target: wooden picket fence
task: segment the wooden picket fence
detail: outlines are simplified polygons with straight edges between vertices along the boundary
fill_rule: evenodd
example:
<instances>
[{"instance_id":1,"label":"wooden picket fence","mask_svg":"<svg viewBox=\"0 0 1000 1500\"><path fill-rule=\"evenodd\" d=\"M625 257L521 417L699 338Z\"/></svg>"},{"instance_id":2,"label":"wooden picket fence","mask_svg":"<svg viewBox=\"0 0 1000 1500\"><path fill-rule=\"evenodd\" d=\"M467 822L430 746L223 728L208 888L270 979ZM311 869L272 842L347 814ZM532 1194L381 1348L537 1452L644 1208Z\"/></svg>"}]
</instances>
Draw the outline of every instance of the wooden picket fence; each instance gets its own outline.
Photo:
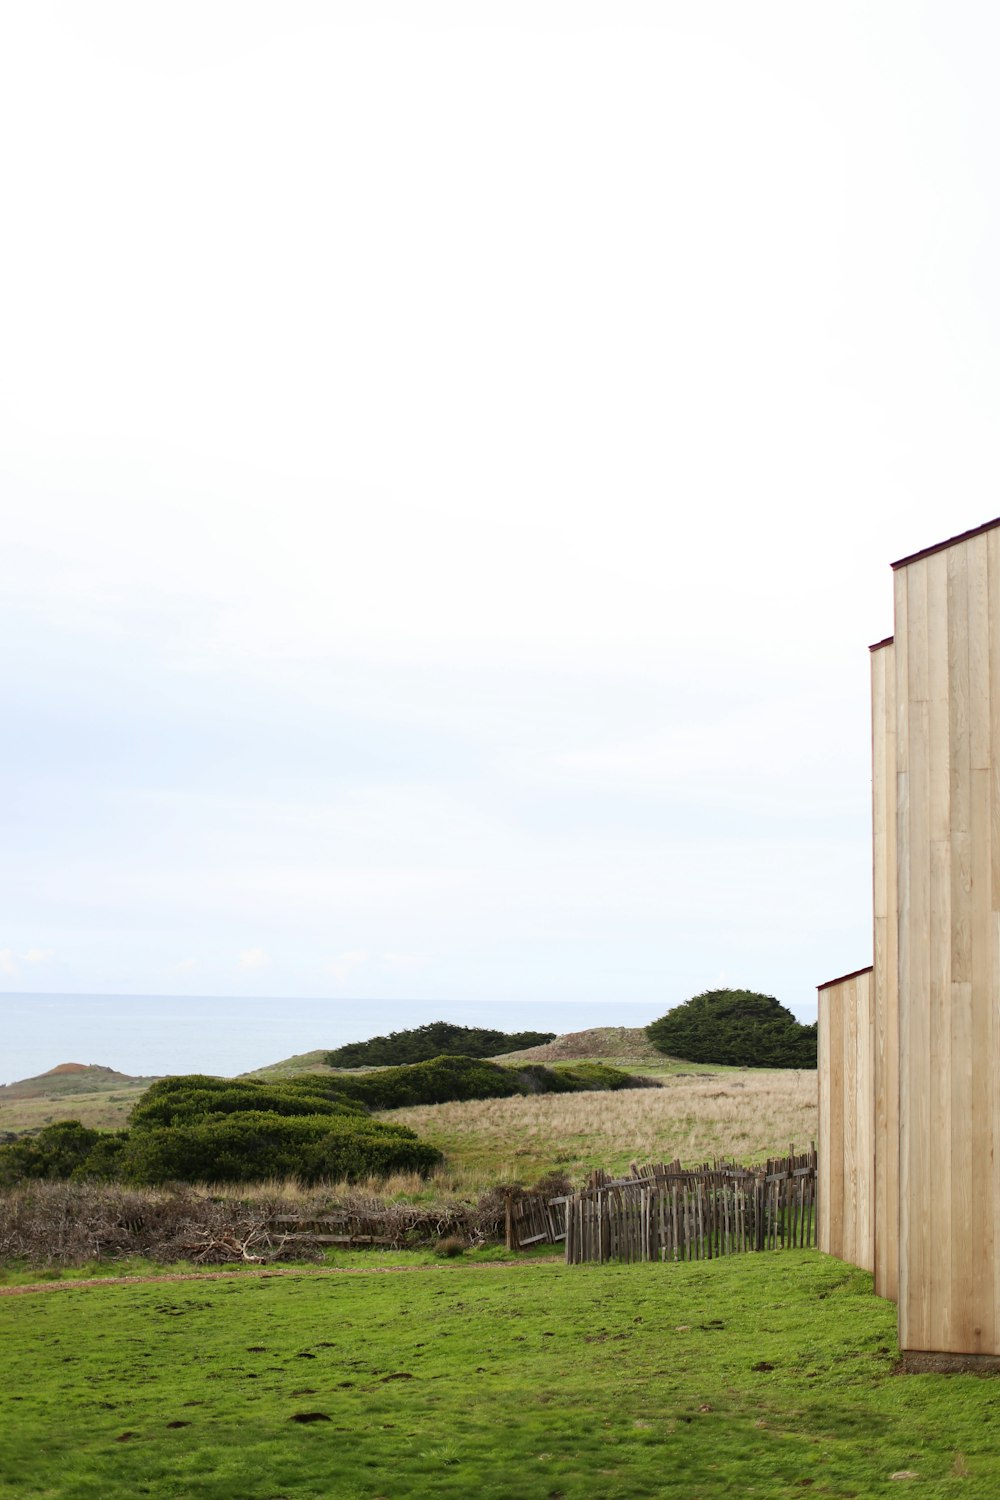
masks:
<instances>
[{"instance_id":1,"label":"wooden picket fence","mask_svg":"<svg viewBox=\"0 0 1000 1500\"><path fill-rule=\"evenodd\" d=\"M669 1261L708 1259L750 1251L811 1246L816 1243L816 1151L811 1151L771 1160L756 1169L720 1161L685 1171L678 1162L633 1169L629 1178L613 1180L597 1173L589 1186L569 1198L551 1200L552 1208L565 1216L564 1236L567 1263Z\"/></svg>"},{"instance_id":2,"label":"wooden picket fence","mask_svg":"<svg viewBox=\"0 0 1000 1500\"><path fill-rule=\"evenodd\" d=\"M549 1197L534 1193L508 1197L506 1208L506 1244L508 1249L526 1248L539 1243L558 1243L566 1238L566 1205L571 1201L569 1197Z\"/></svg>"}]
</instances>

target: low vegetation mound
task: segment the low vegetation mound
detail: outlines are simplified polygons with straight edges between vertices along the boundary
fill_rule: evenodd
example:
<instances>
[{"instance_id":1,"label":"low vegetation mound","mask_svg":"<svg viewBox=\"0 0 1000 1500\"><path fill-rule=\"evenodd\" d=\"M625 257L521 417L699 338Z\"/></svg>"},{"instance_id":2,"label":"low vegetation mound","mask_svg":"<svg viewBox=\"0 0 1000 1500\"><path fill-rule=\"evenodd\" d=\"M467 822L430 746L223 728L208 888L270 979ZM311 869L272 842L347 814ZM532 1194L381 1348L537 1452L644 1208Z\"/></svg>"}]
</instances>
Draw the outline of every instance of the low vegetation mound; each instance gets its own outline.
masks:
<instances>
[{"instance_id":1,"label":"low vegetation mound","mask_svg":"<svg viewBox=\"0 0 1000 1500\"><path fill-rule=\"evenodd\" d=\"M240 1077L279 1080L283 1080L309 1072L325 1073L330 1070L326 1062L327 1050L323 1048L300 1054L296 1054L272 1064L245 1071Z\"/></svg>"},{"instance_id":2,"label":"low vegetation mound","mask_svg":"<svg viewBox=\"0 0 1000 1500\"><path fill-rule=\"evenodd\" d=\"M441 1161L441 1153L404 1125L374 1118L371 1111L518 1095L624 1089L649 1085L613 1067L586 1063L551 1069L535 1064L512 1070L480 1059L444 1056L419 1064L353 1075L307 1075L287 1080L221 1079L202 1074L171 1077L154 1082L132 1110L127 1130L110 1133L87 1128L78 1121L62 1121L0 1148L0 1187L28 1179L61 1180L109 1179L151 1185L173 1182L247 1182L294 1176L307 1185L326 1180L349 1181L398 1173L425 1173Z\"/></svg>"},{"instance_id":3,"label":"low vegetation mound","mask_svg":"<svg viewBox=\"0 0 1000 1500\"><path fill-rule=\"evenodd\" d=\"M61 1064L41 1075L0 1086L0 1104L11 1101L46 1098L56 1099L77 1094L86 1094L105 1089L118 1088L128 1089L148 1084L151 1079L129 1076L104 1065Z\"/></svg>"},{"instance_id":4,"label":"low vegetation mound","mask_svg":"<svg viewBox=\"0 0 1000 1500\"><path fill-rule=\"evenodd\" d=\"M648 1038L661 1053L694 1062L706 1062L750 1067L815 1069L817 1065L817 1026L802 1025L774 996L728 988L704 992L677 1006L645 1028Z\"/></svg>"},{"instance_id":5,"label":"low vegetation mound","mask_svg":"<svg viewBox=\"0 0 1000 1500\"><path fill-rule=\"evenodd\" d=\"M189 1075L161 1080L150 1088L131 1114L130 1129L109 1134L88 1129L76 1121L58 1122L25 1139L0 1147L0 1187L28 1179L56 1180L100 1178L152 1185L175 1181L245 1182L294 1176L306 1184L324 1180L350 1181L397 1172L425 1173L440 1161L440 1153L404 1126L375 1120L361 1104L344 1098L330 1099L297 1087Z\"/></svg>"},{"instance_id":6,"label":"low vegetation mound","mask_svg":"<svg viewBox=\"0 0 1000 1500\"><path fill-rule=\"evenodd\" d=\"M633 1063L662 1063L662 1055L649 1039L644 1028L618 1027L599 1027L557 1036L543 1044L524 1049L505 1058L506 1062L537 1062L542 1063L584 1060L603 1060L612 1059Z\"/></svg>"},{"instance_id":7,"label":"low vegetation mound","mask_svg":"<svg viewBox=\"0 0 1000 1500\"><path fill-rule=\"evenodd\" d=\"M510 1034L488 1028L468 1027L439 1021L414 1028L392 1032L387 1036L377 1036L366 1041L347 1044L324 1054L326 1063L336 1068L358 1068L417 1063L445 1055L488 1058L513 1052L551 1041L555 1033L527 1031Z\"/></svg>"},{"instance_id":8,"label":"low vegetation mound","mask_svg":"<svg viewBox=\"0 0 1000 1500\"><path fill-rule=\"evenodd\" d=\"M310 1094L319 1093L327 1099L350 1099L372 1110L389 1110L417 1106L535 1094L624 1089L649 1086L649 1080L637 1078L611 1066L584 1063L574 1066L551 1068L536 1064L512 1068L489 1061L465 1057L443 1056L416 1064L355 1075L308 1076L288 1083Z\"/></svg>"},{"instance_id":9,"label":"low vegetation mound","mask_svg":"<svg viewBox=\"0 0 1000 1500\"><path fill-rule=\"evenodd\" d=\"M226 1080L204 1075L185 1075L164 1079L151 1086L131 1112L130 1125L134 1128L150 1129L203 1122L207 1117L244 1112L269 1112L285 1116L298 1116L344 1114L357 1116L363 1113L356 1104L342 1098L334 1100L310 1086L311 1079L302 1086L291 1086L291 1081L279 1084L246 1080Z\"/></svg>"}]
</instances>

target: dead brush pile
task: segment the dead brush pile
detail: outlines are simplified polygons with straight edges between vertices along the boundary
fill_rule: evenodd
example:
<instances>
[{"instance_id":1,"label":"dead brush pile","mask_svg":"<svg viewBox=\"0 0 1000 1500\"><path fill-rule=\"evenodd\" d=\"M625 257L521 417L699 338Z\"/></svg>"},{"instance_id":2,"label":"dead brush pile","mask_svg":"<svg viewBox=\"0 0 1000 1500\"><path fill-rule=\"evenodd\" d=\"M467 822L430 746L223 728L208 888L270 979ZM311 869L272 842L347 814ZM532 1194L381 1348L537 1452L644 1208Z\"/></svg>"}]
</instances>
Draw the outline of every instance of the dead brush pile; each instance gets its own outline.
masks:
<instances>
[{"instance_id":1,"label":"dead brush pile","mask_svg":"<svg viewBox=\"0 0 1000 1500\"><path fill-rule=\"evenodd\" d=\"M137 1256L165 1264L186 1260L196 1264L257 1263L279 1259L320 1260L320 1247L288 1237L295 1227L277 1221L293 1216L305 1223L328 1214L346 1217L344 1233L387 1241L392 1248L428 1246L452 1235L473 1246L503 1240L506 1196L503 1190L490 1190L475 1203L456 1201L427 1205L388 1202L355 1189L283 1193L279 1187L221 1194L185 1185L162 1188L133 1188L111 1183L43 1182L30 1183L0 1195L0 1265L22 1263L37 1266L81 1266L95 1260L125 1260Z\"/></svg>"}]
</instances>

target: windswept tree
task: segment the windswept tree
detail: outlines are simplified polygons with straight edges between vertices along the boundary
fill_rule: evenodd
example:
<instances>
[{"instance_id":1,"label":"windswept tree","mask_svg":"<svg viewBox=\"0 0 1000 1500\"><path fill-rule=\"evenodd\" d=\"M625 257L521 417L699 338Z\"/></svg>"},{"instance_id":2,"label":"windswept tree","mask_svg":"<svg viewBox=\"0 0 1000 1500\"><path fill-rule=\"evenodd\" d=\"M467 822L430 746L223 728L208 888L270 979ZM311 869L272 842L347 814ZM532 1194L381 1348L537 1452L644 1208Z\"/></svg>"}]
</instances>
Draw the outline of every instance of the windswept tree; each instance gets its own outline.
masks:
<instances>
[{"instance_id":1,"label":"windswept tree","mask_svg":"<svg viewBox=\"0 0 1000 1500\"><path fill-rule=\"evenodd\" d=\"M646 1028L647 1035L658 1051L688 1061L755 1067L814 1069L817 1065L817 1025L802 1025L775 997L745 990L728 988L704 992L675 1007Z\"/></svg>"}]
</instances>

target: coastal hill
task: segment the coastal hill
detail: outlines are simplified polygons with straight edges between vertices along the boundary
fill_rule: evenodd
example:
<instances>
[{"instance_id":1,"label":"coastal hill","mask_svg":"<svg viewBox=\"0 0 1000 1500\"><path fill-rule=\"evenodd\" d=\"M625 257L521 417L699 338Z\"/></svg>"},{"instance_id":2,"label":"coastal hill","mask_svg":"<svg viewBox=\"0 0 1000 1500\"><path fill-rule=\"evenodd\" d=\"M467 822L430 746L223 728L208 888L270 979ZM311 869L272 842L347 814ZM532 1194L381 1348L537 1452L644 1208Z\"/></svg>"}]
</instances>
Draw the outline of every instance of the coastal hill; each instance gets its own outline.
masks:
<instances>
[{"instance_id":1,"label":"coastal hill","mask_svg":"<svg viewBox=\"0 0 1000 1500\"><path fill-rule=\"evenodd\" d=\"M43 1098L59 1099L80 1094L89 1094L107 1089L116 1089L140 1086L144 1088L155 1080L151 1077L134 1077L101 1065L69 1062L60 1064L38 1076L0 1086L0 1104L11 1100Z\"/></svg>"},{"instance_id":2,"label":"coastal hill","mask_svg":"<svg viewBox=\"0 0 1000 1500\"><path fill-rule=\"evenodd\" d=\"M124 1125L131 1107L155 1079L151 1077L135 1077L102 1065L69 1062L60 1064L41 1075L0 1086L0 1136L39 1129L58 1120L74 1118L94 1128L117 1129Z\"/></svg>"},{"instance_id":3,"label":"coastal hill","mask_svg":"<svg viewBox=\"0 0 1000 1500\"><path fill-rule=\"evenodd\" d=\"M598 1027L554 1037L551 1041L525 1049L494 1055L489 1060L502 1065L581 1061L602 1061L612 1063L655 1063L663 1067L668 1061L648 1040L644 1028ZM332 1068L324 1062L328 1050L319 1049L255 1069L241 1076L258 1078L279 1079L306 1072L327 1075L358 1070Z\"/></svg>"},{"instance_id":4,"label":"coastal hill","mask_svg":"<svg viewBox=\"0 0 1000 1500\"><path fill-rule=\"evenodd\" d=\"M546 1063L563 1061L598 1060L612 1062L635 1062L664 1064L666 1058L650 1043L644 1028L612 1027L599 1027L557 1036L550 1042L493 1059L498 1062Z\"/></svg>"}]
</instances>

